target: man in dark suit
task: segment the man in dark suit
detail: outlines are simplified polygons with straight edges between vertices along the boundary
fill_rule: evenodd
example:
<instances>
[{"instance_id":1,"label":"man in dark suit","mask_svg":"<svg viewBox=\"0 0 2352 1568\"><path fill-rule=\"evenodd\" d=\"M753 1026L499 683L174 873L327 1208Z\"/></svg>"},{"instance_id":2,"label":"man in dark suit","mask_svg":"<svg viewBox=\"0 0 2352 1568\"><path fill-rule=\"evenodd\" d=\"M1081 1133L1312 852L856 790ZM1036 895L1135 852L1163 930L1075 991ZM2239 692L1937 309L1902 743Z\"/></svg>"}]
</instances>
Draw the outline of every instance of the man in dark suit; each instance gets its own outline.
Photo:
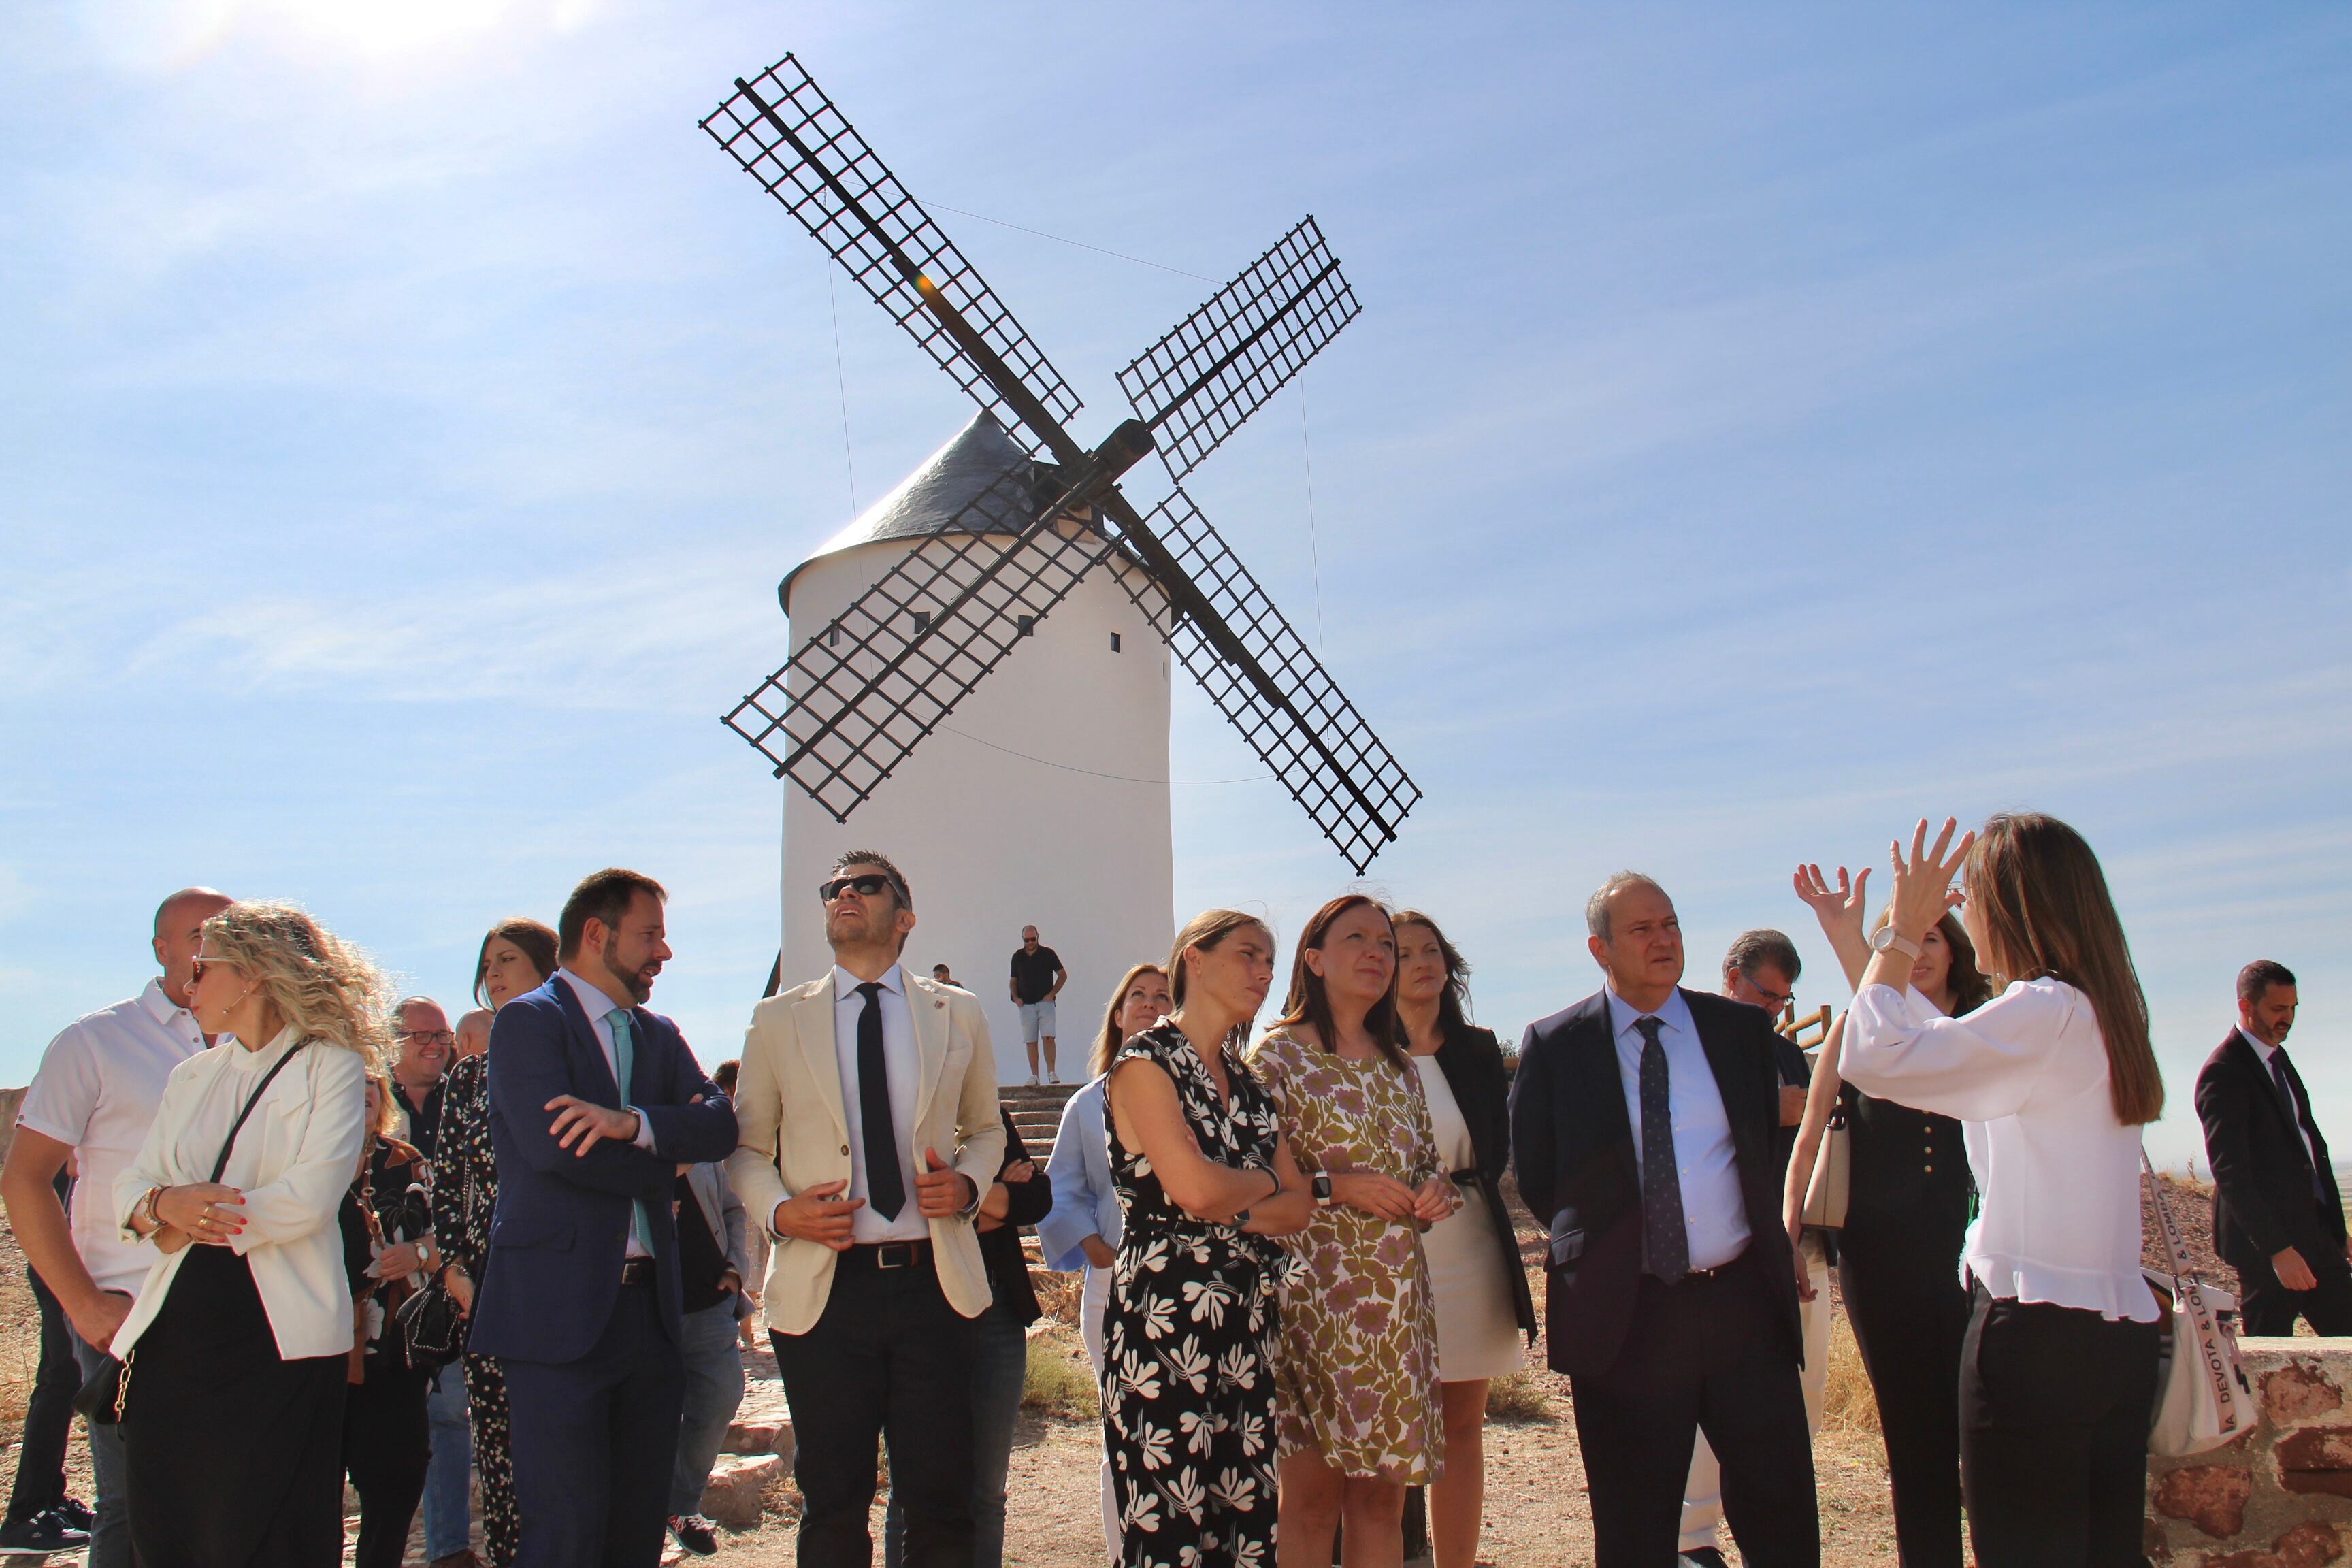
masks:
<instances>
[{"instance_id":1,"label":"man in dark suit","mask_svg":"<svg viewBox=\"0 0 2352 1568\"><path fill-rule=\"evenodd\" d=\"M2264 959L2242 969L2237 984L2239 1026L2210 1056L2198 1078L2195 1097L2214 1181L2214 1229L2218 1253L2239 1272L2242 1333L2287 1336L2300 1315L2321 1335L2352 1335L2352 1261L2347 1261L2346 1222L2326 1140L2315 1125L2303 1081L2283 1047L2298 1007L2294 975L2283 965Z\"/></svg>"},{"instance_id":2,"label":"man in dark suit","mask_svg":"<svg viewBox=\"0 0 2352 1568\"><path fill-rule=\"evenodd\" d=\"M1694 1435L1703 1429L1719 1458L1725 1516L1750 1568L1818 1568L1820 1553L1816 1497L1800 1373L1801 1343L1793 1258L1780 1219L1780 1087L1769 1017L1756 1006L1680 988L1685 957L1673 902L1650 878L1620 872L1588 901L1589 948L1607 976L1603 991L1528 1028L1511 1095L1513 1166L1529 1210L1549 1227L1547 1333L1549 1366L1569 1375L1593 1515L1598 1568L1673 1568Z\"/></svg>"},{"instance_id":3,"label":"man in dark suit","mask_svg":"<svg viewBox=\"0 0 2352 1568\"><path fill-rule=\"evenodd\" d=\"M524 1568L654 1568L660 1560L683 1395L681 1275L671 1201L677 1166L723 1160L736 1145L733 1109L700 1069L674 1024L642 1006L670 950L664 940L664 889L635 871L605 869L582 881L566 902L559 924L559 970L546 984L499 1009L491 1034L489 1089L499 1193L468 1349L499 1357L510 1403L511 1447Z\"/></svg>"}]
</instances>

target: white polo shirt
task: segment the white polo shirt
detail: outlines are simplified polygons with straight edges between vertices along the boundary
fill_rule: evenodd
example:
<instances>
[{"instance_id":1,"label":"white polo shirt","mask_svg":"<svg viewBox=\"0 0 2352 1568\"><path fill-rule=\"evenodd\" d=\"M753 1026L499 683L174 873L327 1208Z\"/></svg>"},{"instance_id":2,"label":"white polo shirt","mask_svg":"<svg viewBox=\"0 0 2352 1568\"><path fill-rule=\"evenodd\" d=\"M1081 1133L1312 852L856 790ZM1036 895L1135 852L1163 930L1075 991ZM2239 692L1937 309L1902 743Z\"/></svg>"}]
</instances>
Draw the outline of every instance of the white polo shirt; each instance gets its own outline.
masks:
<instances>
[{"instance_id":1,"label":"white polo shirt","mask_svg":"<svg viewBox=\"0 0 2352 1568\"><path fill-rule=\"evenodd\" d=\"M140 1153L173 1068L206 1047L191 1014L169 1000L155 979L140 995L79 1019L53 1039L26 1094L17 1124L77 1149L79 1170L71 1202L71 1229L79 1254L100 1289L136 1292L157 1256L151 1243L122 1240L119 1215L110 1212L117 1175Z\"/></svg>"}]
</instances>

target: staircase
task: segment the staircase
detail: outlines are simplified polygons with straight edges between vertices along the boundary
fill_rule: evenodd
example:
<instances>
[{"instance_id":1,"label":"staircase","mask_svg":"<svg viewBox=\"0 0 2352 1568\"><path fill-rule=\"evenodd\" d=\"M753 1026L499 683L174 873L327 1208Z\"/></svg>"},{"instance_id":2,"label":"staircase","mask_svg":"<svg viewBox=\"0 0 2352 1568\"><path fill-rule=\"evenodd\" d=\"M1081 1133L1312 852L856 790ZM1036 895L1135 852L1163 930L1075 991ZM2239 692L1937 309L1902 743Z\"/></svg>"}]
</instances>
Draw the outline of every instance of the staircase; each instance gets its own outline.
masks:
<instances>
[{"instance_id":1,"label":"staircase","mask_svg":"<svg viewBox=\"0 0 2352 1568\"><path fill-rule=\"evenodd\" d=\"M1068 1082L1057 1085L1001 1087L1000 1099L1034 1162L1042 1164L1050 1153L1064 1106L1080 1085Z\"/></svg>"}]
</instances>

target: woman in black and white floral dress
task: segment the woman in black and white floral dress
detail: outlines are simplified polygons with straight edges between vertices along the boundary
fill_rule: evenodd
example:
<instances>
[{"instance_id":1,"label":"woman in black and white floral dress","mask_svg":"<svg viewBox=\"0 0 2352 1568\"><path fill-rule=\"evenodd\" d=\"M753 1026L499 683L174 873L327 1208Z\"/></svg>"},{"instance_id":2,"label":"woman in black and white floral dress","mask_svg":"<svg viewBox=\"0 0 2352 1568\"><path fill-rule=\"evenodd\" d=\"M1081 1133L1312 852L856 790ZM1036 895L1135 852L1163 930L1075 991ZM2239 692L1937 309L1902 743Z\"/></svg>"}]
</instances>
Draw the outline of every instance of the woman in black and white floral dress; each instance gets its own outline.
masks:
<instances>
[{"instance_id":1,"label":"woman in black and white floral dress","mask_svg":"<svg viewBox=\"0 0 2352 1568\"><path fill-rule=\"evenodd\" d=\"M1236 1047L1271 984L1275 942L1262 921L1234 910L1199 915L1180 936L1169 967L1175 1013L1125 1042L1111 1065L1106 1132L1124 1224L1105 1321L1102 1393L1106 1447L1118 1492L1124 1568L1274 1568L1276 1517L1273 1364L1277 1328L1276 1287L1284 1255L1272 1238L1303 1227L1313 1201L1280 1134L1273 1103L1241 1062Z\"/></svg>"}]
</instances>

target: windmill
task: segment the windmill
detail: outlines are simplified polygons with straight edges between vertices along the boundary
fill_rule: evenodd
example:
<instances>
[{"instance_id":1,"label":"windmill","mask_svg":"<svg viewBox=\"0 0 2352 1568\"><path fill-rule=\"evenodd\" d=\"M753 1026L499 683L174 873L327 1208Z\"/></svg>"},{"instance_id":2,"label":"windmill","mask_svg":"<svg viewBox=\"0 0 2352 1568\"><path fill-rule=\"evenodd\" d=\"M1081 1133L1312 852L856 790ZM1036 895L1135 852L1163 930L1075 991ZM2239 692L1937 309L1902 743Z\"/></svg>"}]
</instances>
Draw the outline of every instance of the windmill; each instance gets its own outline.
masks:
<instances>
[{"instance_id":1,"label":"windmill","mask_svg":"<svg viewBox=\"0 0 2352 1568\"><path fill-rule=\"evenodd\" d=\"M977 919L991 930L955 967L989 999L1001 988L994 952L1026 921L1056 935L1081 995L1107 986L1129 961L1165 953L1171 914L1165 658L1171 652L1358 874L1395 835L1421 792L1184 490L1183 480L1360 311L1311 216L1117 374L1135 413L1090 448L1067 428L1082 403L1023 326L791 55L730 95L701 125L981 406L963 432L778 585L796 645L788 661L723 718L800 790L786 792L785 964L808 970L816 911L808 889L853 837L897 855L912 841L939 849L917 869L919 919L930 920L943 881L957 925ZM1157 450L1174 488L1144 515L1119 489L1122 475ZM1086 975L1069 949L1082 930L1103 948L1107 973ZM1108 883L1108 900L1051 882ZM919 928L908 962L934 952Z\"/></svg>"}]
</instances>

